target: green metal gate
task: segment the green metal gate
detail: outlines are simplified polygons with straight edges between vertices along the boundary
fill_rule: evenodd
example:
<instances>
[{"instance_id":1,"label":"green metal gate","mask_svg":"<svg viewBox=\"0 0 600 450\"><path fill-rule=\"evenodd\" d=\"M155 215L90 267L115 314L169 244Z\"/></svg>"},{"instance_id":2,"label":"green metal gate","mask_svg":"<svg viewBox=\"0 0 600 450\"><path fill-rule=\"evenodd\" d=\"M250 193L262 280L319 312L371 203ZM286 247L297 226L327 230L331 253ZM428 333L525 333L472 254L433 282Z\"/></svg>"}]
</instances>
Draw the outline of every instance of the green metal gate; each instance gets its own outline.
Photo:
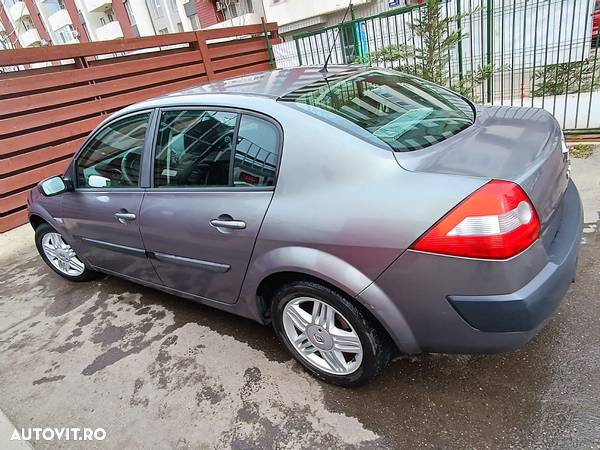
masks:
<instances>
[{"instance_id":1,"label":"green metal gate","mask_svg":"<svg viewBox=\"0 0 600 450\"><path fill-rule=\"evenodd\" d=\"M554 115L567 133L600 133L600 34L593 35L593 23L600 20L600 0L439 0L439 15L433 18L426 6L403 7L370 17L356 18L351 9L351 19L342 24L293 36L300 65L323 65L329 49L333 45L330 64L359 63L400 69L444 84L479 103L546 108ZM444 40L454 38L453 45L444 46ZM423 54L437 51L436 56L429 59ZM422 33L434 27L435 33Z\"/></svg>"}]
</instances>

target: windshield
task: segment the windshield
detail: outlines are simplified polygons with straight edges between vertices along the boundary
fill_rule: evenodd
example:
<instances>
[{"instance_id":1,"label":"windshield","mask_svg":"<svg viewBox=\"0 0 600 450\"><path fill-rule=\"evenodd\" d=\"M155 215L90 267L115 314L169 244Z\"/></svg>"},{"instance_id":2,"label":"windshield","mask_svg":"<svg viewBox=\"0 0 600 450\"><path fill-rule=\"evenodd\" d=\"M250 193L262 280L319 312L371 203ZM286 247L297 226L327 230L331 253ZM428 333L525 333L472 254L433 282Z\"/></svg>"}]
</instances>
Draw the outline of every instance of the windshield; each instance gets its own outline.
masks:
<instances>
[{"instance_id":1,"label":"windshield","mask_svg":"<svg viewBox=\"0 0 600 450\"><path fill-rule=\"evenodd\" d=\"M344 73L333 75L285 95L279 99L352 134L380 146L389 146L395 151L413 151L438 143L456 134L471 125L474 120L474 112L470 103L450 90L418 78L391 70L379 69L373 69L353 74Z\"/></svg>"}]
</instances>

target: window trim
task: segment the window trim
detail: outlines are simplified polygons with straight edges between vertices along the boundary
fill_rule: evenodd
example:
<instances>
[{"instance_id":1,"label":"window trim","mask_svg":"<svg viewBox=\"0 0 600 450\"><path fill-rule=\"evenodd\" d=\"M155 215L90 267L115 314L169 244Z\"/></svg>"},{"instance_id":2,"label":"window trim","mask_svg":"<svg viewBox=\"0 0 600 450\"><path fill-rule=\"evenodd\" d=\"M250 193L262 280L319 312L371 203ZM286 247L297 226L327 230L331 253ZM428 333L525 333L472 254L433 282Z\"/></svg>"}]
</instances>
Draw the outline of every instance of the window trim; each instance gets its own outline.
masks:
<instances>
[{"instance_id":1,"label":"window trim","mask_svg":"<svg viewBox=\"0 0 600 450\"><path fill-rule=\"evenodd\" d=\"M241 191L262 192L260 191L269 192L276 190L282 156L284 140L283 128L279 122L270 116L256 111L237 107L202 105L178 105L176 106L161 107L156 109L156 120L153 130L152 147L150 153L150 164L145 167L149 167L149 180L148 188L152 193L163 192L196 192L200 191L207 192L236 192ZM234 132L234 146L230 156L230 161L229 176L230 184L226 186L216 186L154 187L154 171L156 148L156 143L160 126L160 119L163 112L174 111L193 111L211 111L235 113L238 114ZM278 150L276 167L273 186L233 186L233 175L235 152L240 124L243 115L250 115L264 120L272 124L277 131L277 146Z\"/></svg>"},{"instance_id":2,"label":"window trim","mask_svg":"<svg viewBox=\"0 0 600 450\"><path fill-rule=\"evenodd\" d=\"M75 191L89 192L136 192L143 189L143 181L145 156L149 151L148 147L149 143L150 133L153 133L153 125L156 114L156 110L152 109L145 109L118 116L107 122L100 125L90 133L73 157L70 166L66 172L67 176L65 178L71 182ZM80 187L77 172L77 164L82 154L89 145L92 140L107 127L127 118L143 114L149 114L148 122L146 132L144 138L144 144L140 161L140 173L138 179L138 187L114 188L116 189L108 188Z\"/></svg>"}]
</instances>

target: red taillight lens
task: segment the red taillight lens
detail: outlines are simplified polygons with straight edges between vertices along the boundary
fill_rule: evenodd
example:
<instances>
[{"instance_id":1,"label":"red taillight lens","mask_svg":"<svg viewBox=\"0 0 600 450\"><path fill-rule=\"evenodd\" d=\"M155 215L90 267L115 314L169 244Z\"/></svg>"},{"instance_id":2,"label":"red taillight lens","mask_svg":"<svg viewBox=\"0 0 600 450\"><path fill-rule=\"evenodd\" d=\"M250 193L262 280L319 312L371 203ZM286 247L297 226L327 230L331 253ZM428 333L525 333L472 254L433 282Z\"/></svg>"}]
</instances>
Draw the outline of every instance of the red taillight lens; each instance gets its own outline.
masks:
<instances>
[{"instance_id":1,"label":"red taillight lens","mask_svg":"<svg viewBox=\"0 0 600 450\"><path fill-rule=\"evenodd\" d=\"M526 249L538 238L540 231L540 222L534 207L525 193L517 184L506 181L492 180L473 193L447 214L413 244L411 249L434 253L466 257L490 259L507 259Z\"/></svg>"}]
</instances>

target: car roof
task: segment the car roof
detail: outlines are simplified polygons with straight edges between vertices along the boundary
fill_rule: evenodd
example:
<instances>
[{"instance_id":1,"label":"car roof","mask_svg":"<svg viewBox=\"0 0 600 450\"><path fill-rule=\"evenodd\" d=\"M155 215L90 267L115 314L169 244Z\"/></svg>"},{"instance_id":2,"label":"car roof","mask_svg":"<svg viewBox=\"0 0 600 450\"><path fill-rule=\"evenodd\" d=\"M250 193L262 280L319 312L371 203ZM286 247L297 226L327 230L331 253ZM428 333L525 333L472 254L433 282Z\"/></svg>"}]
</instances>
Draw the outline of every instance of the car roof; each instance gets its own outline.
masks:
<instances>
[{"instance_id":1,"label":"car roof","mask_svg":"<svg viewBox=\"0 0 600 450\"><path fill-rule=\"evenodd\" d=\"M196 86L168 94L162 98L168 98L180 96L189 96L207 94L231 94L261 96L273 98L278 98L313 83L326 80L321 70L323 66L302 66L299 67L260 72L243 76L232 78ZM364 66L354 65L330 65L327 71L327 76L345 74L349 75L368 69Z\"/></svg>"},{"instance_id":2,"label":"car roof","mask_svg":"<svg viewBox=\"0 0 600 450\"><path fill-rule=\"evenodd\" d=\"M238 98L259 97L265 99L275 100L293 92L316 84L327 83L327 78L334 76L337 78L351 75L368 70L369 66L357 65L328 65L327 77L321 72L322 66L313 65L265 71L195 86L133 104L115 113L104 121L105 122L127 114L149 108L179 106L183 103L193 104L201 101L202 97L209 96L232 95Z\"/></svg>"}]
</instances>

